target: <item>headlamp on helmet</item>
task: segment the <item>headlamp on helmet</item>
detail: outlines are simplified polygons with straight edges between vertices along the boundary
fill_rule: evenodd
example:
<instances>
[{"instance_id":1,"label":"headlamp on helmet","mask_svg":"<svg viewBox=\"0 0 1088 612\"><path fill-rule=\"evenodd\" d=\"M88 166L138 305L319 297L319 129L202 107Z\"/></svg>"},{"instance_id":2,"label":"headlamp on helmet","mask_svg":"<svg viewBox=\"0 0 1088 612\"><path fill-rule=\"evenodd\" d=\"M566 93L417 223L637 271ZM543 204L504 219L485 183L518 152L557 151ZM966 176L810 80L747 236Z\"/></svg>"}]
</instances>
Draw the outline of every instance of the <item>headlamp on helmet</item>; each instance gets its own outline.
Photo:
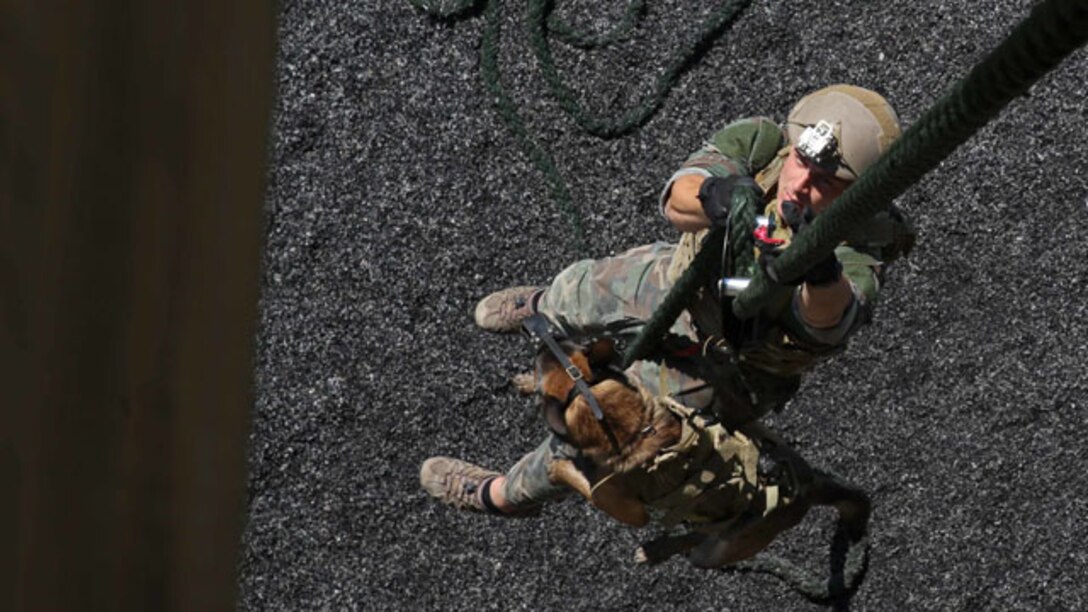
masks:
<instances>
[{"instance_id":1,"label":"headlamp on helmet","mask_svg":"<svg viewBox=\"0 0 1088 612\"><path fill-rule=\"evenodd\" d=\"M821 166L834 166L839 163L838 144L833 132L832 123L822 120L815 125L807 126L800 136L795 147L800 154L807 159Z\"/></svg>"}]
</instances>

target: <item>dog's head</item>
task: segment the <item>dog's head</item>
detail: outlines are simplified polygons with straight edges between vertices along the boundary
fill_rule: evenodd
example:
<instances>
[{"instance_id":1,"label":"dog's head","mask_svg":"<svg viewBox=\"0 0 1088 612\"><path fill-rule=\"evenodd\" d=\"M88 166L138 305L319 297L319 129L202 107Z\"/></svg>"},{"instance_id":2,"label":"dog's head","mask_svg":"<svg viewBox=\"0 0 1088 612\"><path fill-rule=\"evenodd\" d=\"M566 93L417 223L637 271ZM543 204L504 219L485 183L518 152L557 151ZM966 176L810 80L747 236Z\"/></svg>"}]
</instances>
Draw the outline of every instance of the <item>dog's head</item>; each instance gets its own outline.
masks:
<instances>
[{"instance_id":1,"label":"dog's head","mask_svg":"<svg viewBox=\"0 0 1088 612\"><path fill-rule=\"evenodd\" d=\"M597 465L607 465L618 471L640 464L672 438L678 436L679 424L669 415L662 415L626 377L616 366L619 361L614 341L604 338L581 346L565 340L559 344L588 386L604 415L603 421L598 420L589 403L577 390L574 379L551 352L544 347L537 355L536 369L543 416L552 432L576 448Z\"/></svg>"},{"instance_id":2,"label":"dog's head","mask_svg":"<svg viewBox=\"0 0 1088 612\"><path fill-rule=\"evenodd\" d=\"M591 387L601 382L602 377L600 373L613 364L616 358L615 344L609 338L580 345L566 340L560 341L559 345L576 370L568 372L558 358L545 346L541 346L536 357L536 368L537 390L540 395L542 413L549 428L561 438L567 439L570 434L565 421L565 415L568 407L579 398L575 380L576 376L582 377Z\"/></svg>"}]
</instances>

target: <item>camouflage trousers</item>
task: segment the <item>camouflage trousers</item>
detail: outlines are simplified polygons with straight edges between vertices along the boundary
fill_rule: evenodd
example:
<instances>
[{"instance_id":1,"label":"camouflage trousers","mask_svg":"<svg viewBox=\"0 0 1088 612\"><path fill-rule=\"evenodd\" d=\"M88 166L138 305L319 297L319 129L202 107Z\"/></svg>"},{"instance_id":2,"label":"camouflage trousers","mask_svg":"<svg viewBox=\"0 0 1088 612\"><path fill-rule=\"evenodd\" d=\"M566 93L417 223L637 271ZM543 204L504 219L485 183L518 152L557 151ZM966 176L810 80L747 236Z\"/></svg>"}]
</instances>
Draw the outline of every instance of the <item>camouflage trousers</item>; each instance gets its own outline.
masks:
<instances>
[{"instance_id":1,"label":"camouflage trousers","mask_svg":"<svg viewBox=\"0 0 1088 612\"><path fill-rule=\"evenodd\" d=\"M506 501L513 509L522 510L538 506L546 502L564 497L572 491L568 487L551 483L548 473L551 463L559 459L575 459L579 453L576 449L560 440L555 435L549 435L536 449L525 455L507 472L502 491Z\"/></svg>"}]
</instances>

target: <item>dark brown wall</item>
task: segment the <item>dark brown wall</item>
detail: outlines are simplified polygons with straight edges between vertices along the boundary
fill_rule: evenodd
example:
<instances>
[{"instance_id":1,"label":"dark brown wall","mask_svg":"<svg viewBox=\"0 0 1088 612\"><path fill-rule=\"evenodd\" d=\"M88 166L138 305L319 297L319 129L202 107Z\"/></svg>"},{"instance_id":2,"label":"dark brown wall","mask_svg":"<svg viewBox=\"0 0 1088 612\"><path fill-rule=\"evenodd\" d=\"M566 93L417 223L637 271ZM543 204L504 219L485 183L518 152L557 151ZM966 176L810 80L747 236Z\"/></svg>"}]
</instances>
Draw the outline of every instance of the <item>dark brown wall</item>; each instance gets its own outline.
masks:
<instances>
[{"instance_id":1,"label":"dark brown wall","mask_svg":"<svg viewBox=\"0 0 1088 612\"><path fill-rule=\"evenodd\" d=\"M237 549L245 513L245 454L252 393L252 354L257 302L266 146L272 95L275 5L266 2L197 0L0 2L0 609L227 609L235 607Z\"/></svg>"}]
</instances>

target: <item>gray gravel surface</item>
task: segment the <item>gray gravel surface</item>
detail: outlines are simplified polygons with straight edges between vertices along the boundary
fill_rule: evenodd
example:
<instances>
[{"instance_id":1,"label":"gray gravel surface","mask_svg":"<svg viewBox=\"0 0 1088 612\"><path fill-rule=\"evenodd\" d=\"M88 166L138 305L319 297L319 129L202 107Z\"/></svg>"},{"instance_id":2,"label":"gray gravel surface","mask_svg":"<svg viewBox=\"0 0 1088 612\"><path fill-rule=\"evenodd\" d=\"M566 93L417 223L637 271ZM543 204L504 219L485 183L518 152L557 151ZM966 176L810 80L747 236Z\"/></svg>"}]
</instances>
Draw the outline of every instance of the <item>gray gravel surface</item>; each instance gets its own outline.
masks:
<instances>
[{"instance_id":1,"label":"gray gravel surface","mask_svg":"<svg viewBox=\"0 0 1088 612\"><path fill-rule=\"evenodd\" d=\"M501 24L497 70L529 137L557 169L587 230L588 245L573 239L571 217L554 198L538 161L519 143L483 80L480 61L486 2L453 19L439 20L401 0L338 3L284 0L279 33L279 96L270 146L267 234L250 458L249 513L240 568L240 608L256 610L362 609L367 610L806 610L820 608L772 576L694 570L680 558L650 569L632 563L633 549L652 532L627 529L574 500L551 506L539 520L509 521L461 513L432 502L418 487L418 466L428 456L446 453L505 470L544 433L529 400L514 395L507 379L527 366L533 349L520 339L475 330L470 314L478 298L507 285L544 282L570 262L678 236L655 212L656 194L671 171L707 135L730 119L761 113L781 119L800 94L833 82L851 82L885 92L908 126L1029 13L1027 0L756 0L704 48L644 125L615 139L588 134L556 100L530 43L524 2L495 2ZM798 397L770 422L815 464L832 469L871 491L875 502L869 572L847 607L858 610L1088 610L1088 454L1086 450L1088 318L1088 55L1082 48L899 199L921 233L917 252L891 269L875 322L856 336L849 351L809 375ZM576 100L590 112L613 118L640 104L679 51L693 45L716 2L650 0L630 39L604 48L580 50L549 37L557 70ZM769 550L818 574L827 571L833 514L817 511ZM625 2L555 1L554 14L587 31L606 32L623 18Z\"/></svg>"}]
</instances>

